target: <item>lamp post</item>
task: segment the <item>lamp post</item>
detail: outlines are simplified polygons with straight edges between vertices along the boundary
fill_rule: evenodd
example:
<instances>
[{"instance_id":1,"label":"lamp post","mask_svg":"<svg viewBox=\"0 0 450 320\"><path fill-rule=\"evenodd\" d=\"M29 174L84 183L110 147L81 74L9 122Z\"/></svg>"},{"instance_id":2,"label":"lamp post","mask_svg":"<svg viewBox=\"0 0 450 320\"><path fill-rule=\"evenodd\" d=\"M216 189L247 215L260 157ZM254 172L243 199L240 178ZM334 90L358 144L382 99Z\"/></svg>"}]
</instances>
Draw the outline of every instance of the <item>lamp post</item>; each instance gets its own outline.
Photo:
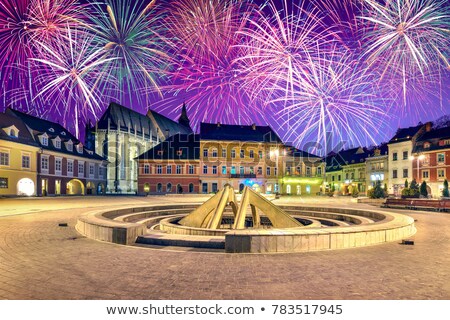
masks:
<instances>
[{"instance_id":1,"label":"lamp post","mask_svg":"<svg viewBox=\"0 0 450 320\"><path fill-rule=\"evenodd\" d=\"M419 169L420 164L420 160L423 160L425 157L425 155L421 154L423 155L418 155L417 157L411 156L410 159L412 162L415 158L417 161L417 183L419 182L420 168Z\"/></svg>"}]
</instances>

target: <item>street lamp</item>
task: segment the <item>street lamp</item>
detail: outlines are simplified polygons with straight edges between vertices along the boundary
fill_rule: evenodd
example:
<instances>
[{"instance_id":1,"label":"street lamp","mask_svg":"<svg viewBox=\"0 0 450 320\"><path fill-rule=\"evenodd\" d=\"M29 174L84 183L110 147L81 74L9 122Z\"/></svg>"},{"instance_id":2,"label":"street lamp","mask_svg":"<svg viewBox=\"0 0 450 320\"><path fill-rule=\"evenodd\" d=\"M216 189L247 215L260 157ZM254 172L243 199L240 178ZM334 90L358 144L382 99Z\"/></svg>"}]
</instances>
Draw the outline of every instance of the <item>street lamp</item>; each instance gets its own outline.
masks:
<instances>
[{"instance_id":1,"label":"street lamp","mask_svg":"<svg viewBox=\"0 0 450 320\"><path fill-rule=\"evenodd\" d=\"M412 162L415 158L417 161L417 182L419 182L420 168L419 170L420 160L423 160L425 157L425 155L421 154L423 155L419 155L416 157L412 156L409 158Z\"/></svg>"}]
</instances>

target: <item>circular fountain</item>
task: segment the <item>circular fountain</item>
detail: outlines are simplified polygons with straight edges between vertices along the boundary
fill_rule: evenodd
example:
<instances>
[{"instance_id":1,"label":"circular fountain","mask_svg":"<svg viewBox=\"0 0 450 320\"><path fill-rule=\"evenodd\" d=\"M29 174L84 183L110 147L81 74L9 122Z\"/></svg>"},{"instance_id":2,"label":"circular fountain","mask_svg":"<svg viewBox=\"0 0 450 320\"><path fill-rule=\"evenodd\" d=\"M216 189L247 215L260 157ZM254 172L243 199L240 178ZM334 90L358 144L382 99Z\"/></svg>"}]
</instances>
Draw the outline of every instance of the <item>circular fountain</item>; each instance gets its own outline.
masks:
<instances>
[{"instance_id":1,"label":"circular fountain","mask_svg":"<svg viewBox=\"0 0 450 320\"><path fill-rule=\"evenodd\" d=\"M292 205L276 205L249 188L244 189L240 203L237 202L234 190L230 186L226 186L203 204L179 204L122 208L109 211L93 211L79 218L76 228L81 234L94 239L128 245L141 244L139 245L177 246L216 249L231 253L253 253L298 252L359 247L401 240L410 236L416 232L413 219L407 216L375 209L371 210L340 208L315 207Z\"/></svg>"}]
</instances>

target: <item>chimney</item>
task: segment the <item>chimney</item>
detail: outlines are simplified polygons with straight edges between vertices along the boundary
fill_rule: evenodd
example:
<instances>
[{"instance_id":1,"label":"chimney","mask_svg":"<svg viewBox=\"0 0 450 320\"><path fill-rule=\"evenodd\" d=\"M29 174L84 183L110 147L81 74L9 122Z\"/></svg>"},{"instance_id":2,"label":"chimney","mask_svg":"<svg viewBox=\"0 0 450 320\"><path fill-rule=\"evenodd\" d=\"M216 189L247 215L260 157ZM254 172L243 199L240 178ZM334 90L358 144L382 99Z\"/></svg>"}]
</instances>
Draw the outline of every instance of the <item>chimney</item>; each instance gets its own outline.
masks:
<instances>
[{"instance_id":1,"label":"chimney","mask_svg":"<svg viewBox=\"0 0 450 320\"><path fill-rule=\"evenodd\" d=\"M431 131L432 127L432 122L427 122L425 125L425 131L427 132Z\"/></svg>"},{"instance_id":2,"label":"chimney","mask_svg":"<svg viewBox=\"0 0 450 320\"><path fill-rule=\"evenodd\" d=\"M252 129L255 130L256 130L256 125L254 122L252 125Z\"/></svg>"}]
</instances>

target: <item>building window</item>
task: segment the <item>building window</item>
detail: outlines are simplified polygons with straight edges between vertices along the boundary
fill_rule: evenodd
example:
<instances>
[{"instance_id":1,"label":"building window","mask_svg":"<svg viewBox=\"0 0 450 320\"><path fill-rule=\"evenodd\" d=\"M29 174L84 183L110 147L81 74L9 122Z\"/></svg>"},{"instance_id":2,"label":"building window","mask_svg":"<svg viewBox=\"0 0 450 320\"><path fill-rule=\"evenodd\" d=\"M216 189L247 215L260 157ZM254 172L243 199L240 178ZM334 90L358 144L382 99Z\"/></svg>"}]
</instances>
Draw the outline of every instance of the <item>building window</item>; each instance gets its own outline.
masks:
<instances>
[{"instance_id":1,"label":"building window","mask_svg":"<svg viewBox=\"0 0 450 320\"><path fill-rule=\"evenodd\" d=\"M72 160L68 160L67 163L67 173L71 175L73 174L73 162Z\"/></svg>"},{"instance_id":2,"label":"building window","mask_svg":"<svg viewBox=\"0 0 450 320\"><path fill-rule=\"evenodd\" d=\"M150 165L146 164L144 166L144 174L150 174Z\"/></svg>"},{"instance_id":3,"label":"building window","mask_svg":"<svg viewBox=\"0 0 450 320\"><path fill-rule=\"evenodd\" d=\"M70 140L67 144L67 150L71 152L73 151L73 144Z\"/></svg>"},{"instance_id":4,"label":"building window","mask_svg":"<svg viewBox=\"0 0 450 320\"><path fill-rule=\"evenodd\" d=\"M95 168L94 164L90 163L92 164L89 164L89 174L90 176L94 176L95 172Z\"/></svg>"},{"instance_id":5,"label":"building window","mask_svg":"<svg viewBox=\"0 0 450 320\"><path fill-rule=\"evenodd\" d=\"M221 170L222 174L222 175L226 175L227 171L227 167L226 166L222 166L222 172Z\"/></svg>"},{"instance_id":6,"label":"building window","mask_svg":"<svg viewBox=\"0 0 450 320\"><path fill-rule=\"evenodd\" d=\"M216 175L217 173L217 166L213 166L212 169L212 174Z\"/></svg>"},{"instance_id":7,"label":"building window","mask_svg":"<svg viewBox=\"0 0 450 320\"><path fill-rule=\"evenodd\" d=\"M194 166L193 165L189 165L188 169L189 171L188 170L189 174L194 174Z\"/></svg>"},{"instance_id":8,"label":"building window","mask_svg":"<svg viewBox=\"0 0 450 320\"><path fill-rule=\"evenodd\" d=\"M260 160L263 158L263 154L261 150L258 151L258 156Z\"/></svg>"},{"instance_id":9,"label":"building window","mask_svg":"<svg viewBox=\"0 0 450 320\"><path fill-rule=\"evenodd\" d=\"M168 174L172 174L172 166L171 165L167 165L166 169L166 173Z\"/></svg>"},{"instance_id":10,"label":"building window","mask_svg":"<svg viewBox=\"0 0 450 320\"><path fill-rule=\"evenodd\" d=\"M338 181L341 181L341 175L338 175Z\"/></svg>"},{"instance_id":11,"label":"building window","mask_svg":"<svg viewBox=\"0 0 450 320\"><path fill-rule=\"evenodd\" d=\"M245 168L242 166L240 166L240 174L243 175L245 174Z\"/></svg>"},{"instance_id":12,"label":"building window","mask_svg":"<svg viewBox=\"0 0 450 320\"><path fill-rule=\"evenodd\" d=\"M47 146L48 146L48 138L44 136L42 136L42 145Z\"/></svg>"},{"instance_id":13,"label":"building window","mask_svg":"<svg viewBox=\"0 0 450 320\"><path fill-rule=\"evenodd\" d=\"M395 168L395 170L393 170L392 175L393 179L394 179L398 178L398 172Z\"/></svg>"},{"instance_id":14,"label":"building window","mask_svg":"<svg viewBox=\"0 0 450 320\"><path fill-rule=\"evenodd\" d=\"M193 193L194 191L194 185L195 184L191 183L189 185L189 193Z\"/></svg>"},{"instance_id":15,"label":"building window","mask_svg":"<svg viewBox=\"0 0 450 320\"><path fill-rule=\"evenodd\" d=\"M5 166L9 166L9 153L7 152L0 152L0 165Z\"/></svg>"},{"instance_id":16,"label":"building window","mask_svg":"<svg viewBox=\"0 0 450 320\"><path fill-rule=\"evenodd\" d=\"M300 175L302 171L301 168L301 166L297 166L296 169L296 175Z\"/></svg>"},{"instance_id":17,"label":"building window","mask_svg":"<svg viewBox=\"0 0 450 320\"><path fill-rule=\"evenodd\" d=\"M258 175L262 175L262 167L258 167L257 169L257 173Z\"/></svg>"},{"instance_id":18,"label":"building window","mask_svg":"<svg viewBox=\"0 0 450 320\"><path fill-rule=\"evenodd\" d=\"M157 174L162 174L162 165L157 165Z\"/></svg>"},{"instance_id":19,"label":"building window","mask_svg":"<svg viewBox=\"0 0 450 320\"><path fill-rule=\"evenodd\" d=\"M347 172L345 175L345 179L348 180L349 179L349 175Z\"/></svg>"},{"instance_id":20,"label":"building window","mask_svg":"<svg viewBox=\"0 0 450 320\"><path fill-rule=\"evenodd\" d=\"M403 160L408 160L408 151L403 151Z\"/></svg>"},{"instance_id":21,"label":"building window","mask_svg":"<svg viewBox=\"0 0 450 320\"><path fill-rule=\"evenodd\" d=\"M55 171L60 173L62 169L62 160L59 158L55 158Z\"/></svg>"},{"instance_id":22,"label":"building window","mask_svg":"<svg viewBox=\"0 0 450 320\"><path fill-rule=\"evenodd\" d=\"M393 161L397 161L398 157L398 153L396 152L395 151L392 155L392 159Z\"/></svg>"},{"instance_id":23,"label":"building window","mask_svg":"<svg viewBox=\"0 0 450 320\"><path fill-rule=\"evenodd\" d=\"M332 178L331 181L335 181L335 176L330 177Z\"/></svg>"},{"instance_id":24,"label":"building window","mask_svg":"<svg viewBox=\"0 0 450 320\"><path fill-rule=\"evenodd\" d=\"M204 158L208 157L208 150L209 149L205 148L203 150L203 156Z\"/></svg>"},{"instance_id":25,"label":"building window","mask_svg":"<svg viewBox=\"0 0 450 320\"><path fill-rule=\"evenodd\" d=\"M291 173L291 168L292 167L288 166L286 168L286 175L290 175Z\"/></svg>"},{"instance_id":26,"label":"building window","mask_svg":"<svg viewBox=\"0 0 450 320\"><path fill-rule=\"evenodd\" d=\"M252 166L250 167L249 168L249 172L250 174L254 174L254 167Z\"/></svg>"},{"instance_id":27,"label":"building window","mask_svg":"<svg viewBox=\"0 0 450 320\"><path fill-rule=\"evenodd\" d=\"M306 167L306 175L309 176L311 175L311 168L310 167Z\"/></svg>"},{"instance_id":28,"label":"building window","mask_svg":"<svg viewBox=\"0 0 450 320\"><path fill-rule=\"evenodd\" d=\"M42 157L41 160L41 169L44 170L48 170L49 166L49 159L46 157Z\"/></svg>"},{"instance_id":29,"label":"building window","mask_svg":"<svg viewBox=\"0 0 450 320\"><path fill-rule=\"evenodd\" d=\"M236 153L235 149L232 149L231 152L231 158L235 158L236 157Z\"/></svg>"},{"instance_id":30,"label":"building window","mask_svg":"<svg viewBox=\"0 0 450 320\"><path fill-rule=\"evenodd\" d=\"M276 166L274 169L274 175L277 176L278 174L278 169Z\"/></svg>"},{"instance_id":31,"label":"building window","mask_svg":"<svg viewBox=\"0 0 450 320\"><path fill-rule=\"evenodd\" d=\"M176 168L176 174L182 174L182 165L177 165Z\"/></svg>"},{"instance_id":32,"label":"building window","mask_svg":"<svg viewBox=\"0 0 450 320\"><path fill-rule=\"evenodd\" d=\"M159 183L157 185L157 192L160 193L162 192L162 185L163 184Z\"/></svg>"},{"instance_id":33,"label":"building window","mask_svg":"<svg viewBox=\"0 0 450 320\"><path fill-rule=\"evenodd\" d=\"M322 175L322 169L323 168L319 167L317 169L317 175Z\"/></svg>"},{"instance_id":34,"label":"building window","mask_svg":"<svg viewBox=\"0 0 450 320\"><path fill-rule=\"evenodd\" d=\"M438 153L437 156L437 162L440 163L444 163L445 161L445 154L441 153Z\"/></svg>"},{"instance_id":35,"label":"building window","mask_svg":"<svg viewBox=\"0 0 450 320\"><path fill-rule=\"evenodd\" d=\"M0 189L7 189L8 187L8 178L4 177L0 177Z\"/></svg>"},{"instance_id":36,"label":"building window","mask_svg":"<svg viewBox=\"0 0 450 320\"><path fill-rule=\"evenodd\" d=\"M422 171L422 179L428 179L429 177L429 171Z\"/></svg>"},{"instance_id":37,"label":"building window","mask_svg":"<svg viewBox=\"0 0 450 320\"><path fill-rule=\"evenodd\" d=\"M438 178L445 178L445 169L438 169L437 174L438 172Z\"/></svg>"},{"instance_id":38,"label":"building window","mask_svg":"<svg viewBox=\"0 0 450 320\"><path fill-rule=\"evenodd\" d=\"M212 148L212 157L218 157L218 151L215 147L213 150Z\"/></svg>"},{"instance_id":39,"label":"building window","mask_svg":"<svg viewBox=\"0 0 450 320\"><path fill-rule=\"evenodd\" d=\"M266 167L266 175L269 176L271 175L271 168L270 167Z\"/></svg>"},{"instance_id":40,"label":"building window","mask_svg":"<svg viewBox=\"0 0 450 320\"><path fill-rule=\"evenodd\" d=\"M22 168L24 168L29 169L30 167L30 156L28 155L22 155Z\"/></svg>"},{"instance_id":41,"label":"building window","mask_svg":"<svg viewBox=\"0 0 450 320\"><path fill-rule=\"evenodd\" d=\"M245 153L244 149L240 149L240 158L244 158L245 157Z\"/></svg>"},{"instance_id":42,"label":"building window","mask_svg":"<svg viewBox=\"0 0 450 320\"><path fill-rule=\"evenodd\" d=\"M78 166L78 175L83 175L84 173L84 163L79 163Z\"/></svg>"},{"instance_id":43,"label":"building window","mask_svg":"<svg viewBox=\"0 0 450 320\"><path fill-rule=\"evenodd\" d=\"M212 183L212 192L215 193L218 191L218 187L217 183Z\"/></svg>"},{"instance_id":44,"label":"building window","mask_svg":"<svg viewBox=\"0 0 450 320\"><path fill-rule=\"evenodd\" d=\"M254 157L254 150L250 150L249 153L249 157L253 159Z\"/></svg>"},{"instance_id":45,"label":"building window","mask_svg":"<svg viewBox=\"0 0 450 320\"><path fill-rule=\"evenodd\" d=\"M364 172L360 172L359 175L359 179L362 180L364 179L364 174L365 176Z\"/></svg>"},{"instance_id":46,"label":"building window","mask_svg":"<svg viewBox=\"0 0 450 320\"><path fill-rule=\"evenodd\" d=\"M408 169L403 169L403 178L408 178Z\"/></svg>"},{"instance_id":47,"label":"building window","mask_svg":"<svg viewBox=\"0 0 450 320\"><path fill-rule=\"evenodd\" d=\"M172 184L170 183L168 183L166 187L166 192L168 193L172 192Z\"/></svg>"},{"instance_id":48,"label":"building window","mask_svg":"<svg viewBox=\"0 0 450 320\"><path fill-rule=\"evenodd\" d=\"M225 158L226 158L227 155L225 154L227 153L225 148L222 148L222 157Z\"/></svg>"},{"instance_id":49,"label":"building window","mask_svg":"<svg viewBox=\"0 0 450 320\"><path fill-rule=\"evenodd\" d=\"M354 178L354 173L352 171L351 176L351 180L355 179Z\"/></svg>"},{"instance_id":50,"label":"building window","mask_svg":"<svg viewBox=\"0 0 450 320\"><path fill-rule=\"evenodd\" d=\"M233 166L232 165L230 173L232 174L236 174L236 168L237 167Z\"/></svg>"},{"instance_id":51,"label":"building window","mask_svg":"<svg viewBox=\"0 0 450 320\"><path fill-rule=\"evenodd\" d=\"M181 156L183 154L182 150L178 150L177 152L177 156Z\"/></svg>"},{"instance_id":52,"label":"building window","mask_svg":"<svg viewBox=\"0 0 450 320\"><path fill-rule=\"evenodd\" d=\"M204 165L203 168L203 174L208 174L208 169L207 165Z\"/></svg>"},{"instance_id":53,"label":"building window","mask_svg":"<svg viewBox=\"0 0 450 320\"><path fill-rule=\"evenodd\" d=\"M57 149L61 149L61 140L55 140L54 143L55 141L55 146Z\"/></svg>"},{"instance_id":54,"label":"building window","mask_svg":"<svg viewBox=\"0 0 450 320\"><path fill-rule=\"evenodd\" d=\"M430 147L430 143L426 142L425 144L424 142L424 147L425 149L429 149Z\"/></svg>"}]
</instances>

